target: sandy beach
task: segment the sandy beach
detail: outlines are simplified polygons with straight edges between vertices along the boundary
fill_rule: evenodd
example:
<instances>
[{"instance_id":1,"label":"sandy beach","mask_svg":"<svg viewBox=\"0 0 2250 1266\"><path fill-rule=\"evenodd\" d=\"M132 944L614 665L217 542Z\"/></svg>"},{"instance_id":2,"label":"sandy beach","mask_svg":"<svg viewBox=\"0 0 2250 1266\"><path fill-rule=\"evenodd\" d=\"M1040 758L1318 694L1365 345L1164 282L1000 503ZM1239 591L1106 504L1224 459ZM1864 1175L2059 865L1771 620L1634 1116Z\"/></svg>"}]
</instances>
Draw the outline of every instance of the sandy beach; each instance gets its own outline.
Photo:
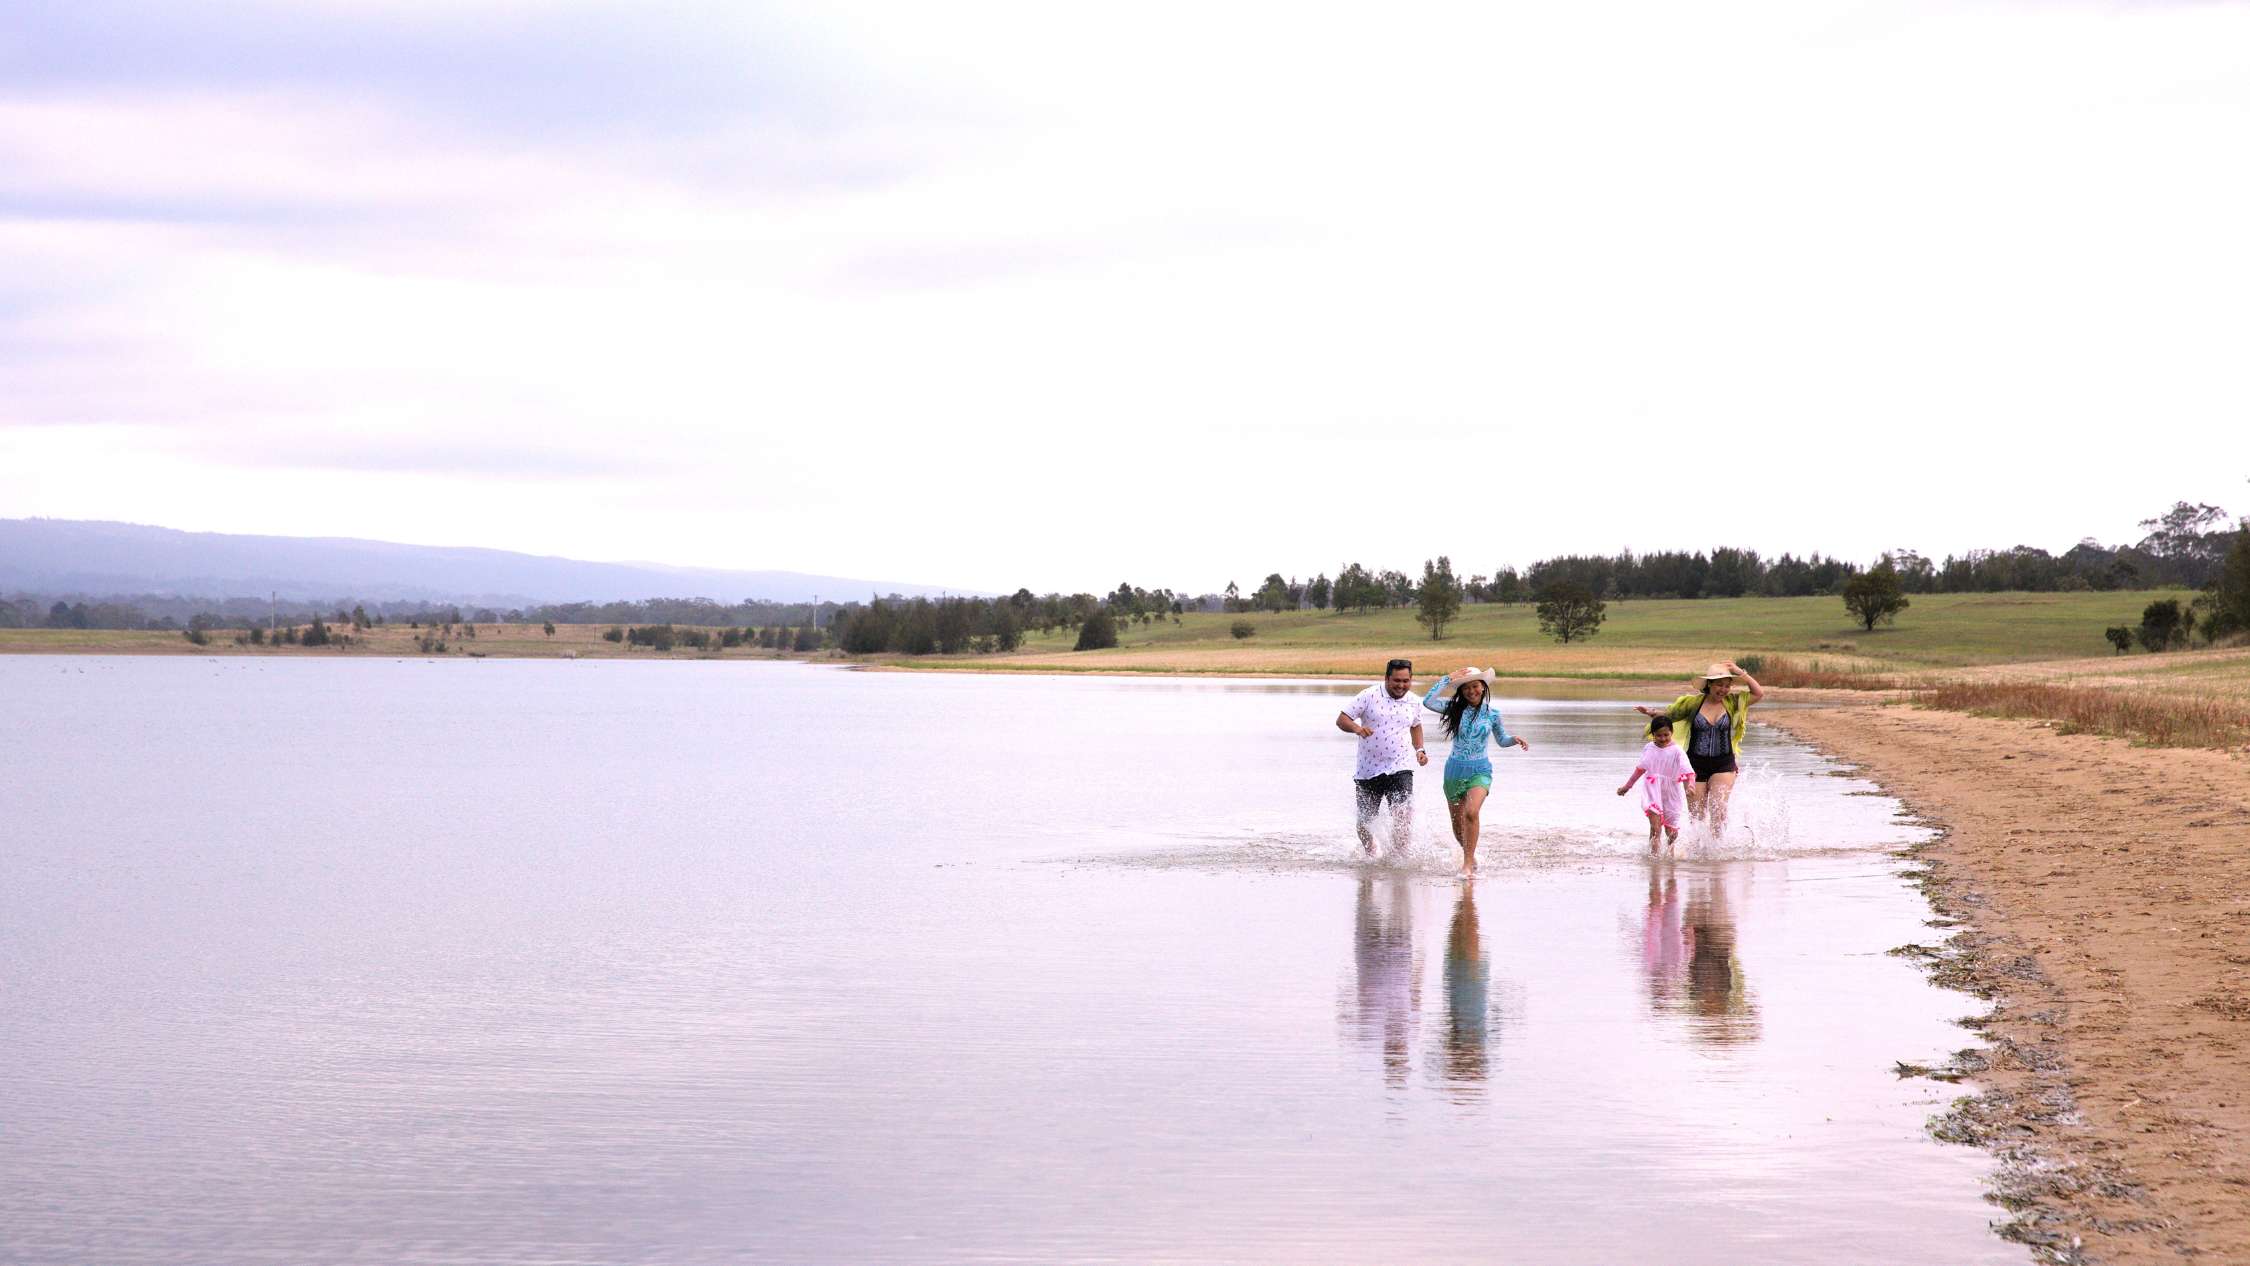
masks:
<instances>
[{"instance_id":1,"label":"sandy beach","mask_svg":"<svg viewBox=\"0 0 2250 1266\"><path fill-rule=\"evenodd\" d=\"M1991 1042L1990 1063L1972 1056L1950 1071L1978 1091L1939 1124L1941 1135L1994 1148L2005 1164L1995 1192L2017 1219L2009 1233L2054 1260L2135 1263L2250 1260L2250 912L2250 766L2240 756L2213 751L2135 748L2118 739L2058 732L2046 723L1989 719L1868 702L1809 710L1767 711L1760 717L1853 762L1945 832L1917 853L1938 912L1924 959L1941 981L1991 999L1993 1010L1973 1027Z\"/></svg>"}]
</instances>

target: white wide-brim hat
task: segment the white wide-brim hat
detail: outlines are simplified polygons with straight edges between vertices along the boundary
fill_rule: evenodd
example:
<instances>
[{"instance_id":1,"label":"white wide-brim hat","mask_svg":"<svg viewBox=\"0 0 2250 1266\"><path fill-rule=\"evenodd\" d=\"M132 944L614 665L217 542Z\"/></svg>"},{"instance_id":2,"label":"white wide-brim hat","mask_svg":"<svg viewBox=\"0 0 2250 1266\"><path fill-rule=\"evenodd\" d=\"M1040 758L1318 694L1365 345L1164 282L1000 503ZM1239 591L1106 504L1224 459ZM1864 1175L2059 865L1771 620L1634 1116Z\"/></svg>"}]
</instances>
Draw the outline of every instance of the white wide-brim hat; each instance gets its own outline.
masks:
<instances>
[{"instance_id":1,"label":"white wide-brim hat","mask_svg":"<svg viewBox=\"0 0 2250 1266\"><path fill-rule=\"evenodd\" d=\"M1497 673L1491 669L1476 669L1472 668L1467 676L1449 681L1441 692L1441 697L1449 697L1457 693L1460 688L1473 681L1482 681L1487 683L1488 697L1491 691L1491 685L1497 681Z\"/></svg>"}]
</instances>

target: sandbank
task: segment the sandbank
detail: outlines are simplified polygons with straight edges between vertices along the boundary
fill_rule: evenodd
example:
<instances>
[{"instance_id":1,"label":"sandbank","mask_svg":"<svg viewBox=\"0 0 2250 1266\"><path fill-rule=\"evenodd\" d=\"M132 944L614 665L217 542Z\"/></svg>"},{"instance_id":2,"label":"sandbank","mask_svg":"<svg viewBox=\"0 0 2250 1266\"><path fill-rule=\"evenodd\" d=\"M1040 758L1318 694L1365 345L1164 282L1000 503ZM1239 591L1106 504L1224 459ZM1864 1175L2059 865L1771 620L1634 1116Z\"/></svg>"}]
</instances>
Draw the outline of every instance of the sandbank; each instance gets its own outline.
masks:
<instances>
[{"instance_id":1,"label":"sandbank","mask_svg":"<svg viewBox=\"0 0 2250 1266\"><path fill-rule=\"evenodd\" d=\"M2043 722L1992 719L1869 702L1824 708L1763 710L1758 717L1850 761L1943 830L1941 838L1914 851L1939 918L1921 956L1941 982L1991 999L1993 1010L1971 1025L1992 1047L1940 1072L1980 1088L1935 1125L1941 1137L1993 1147L2003 1162L1994 1197L2015 1212L2004 1233L2033 1246L2046 1260L2107 1262L2250 1261L2250 770L2241 755L2204 750L2136 748L2119 739L2062 732Z\"/></svg>"}]
</instances>

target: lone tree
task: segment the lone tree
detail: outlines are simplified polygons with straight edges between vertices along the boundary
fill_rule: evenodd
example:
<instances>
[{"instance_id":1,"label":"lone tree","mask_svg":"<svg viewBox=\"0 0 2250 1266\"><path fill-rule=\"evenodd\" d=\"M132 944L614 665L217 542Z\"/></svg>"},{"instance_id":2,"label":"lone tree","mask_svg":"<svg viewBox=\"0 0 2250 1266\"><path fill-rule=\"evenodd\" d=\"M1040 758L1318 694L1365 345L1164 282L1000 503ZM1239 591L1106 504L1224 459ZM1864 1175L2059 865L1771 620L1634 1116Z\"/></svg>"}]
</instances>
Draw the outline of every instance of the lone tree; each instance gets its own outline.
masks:
<instances>
[{"instance_id":1,"label":"lone tree","mask_svg":"<svg viewBox=\"0 0 2250 1266\"><path fill-rule=\"evenodd\" d=\"M2116 653L2122 654L2131 648L2134 638L2134 630L2127 626L2110 626L2105 631L2105 637L2114 648Z\"/></svg>"},{"instance_id":2,"label":"lone tree","mask_svg":"<svg viewBox=\"0 0 2250 1266\"><path fill-rule=\"evenodd\" d=\"M1231 624L1230 633L1237 640L1247 639L1257 633L1257 627L1252 621L1245 619L1238 619Z\"/></svg>"},{"instance_id":3,"label":"lone tree","mask_svg":"<svg viewBox=\"0 0 2250 1266\"><path fill-rule=\"evenodd\" d=\"M1421 584L1418 589L1418 606L1417 621L1430 629L1433 640L1441 640L1445 626L1457 613L1461 605L1461 588L1451 569L1449 556L1441 556L1433 562L1426 560Z\"/></svg>"},{"instance_id":4,"label":"lone tree","mask_svg":"<svg viewBox=\"0 0 2250 1266\"><path fill-rule=\"evenodd\" d=\"M1564 644L1595 635L1606 616L1606 604L1585 585L1570 580L1559 580L1549 584L1537 592L1535 610L1541 631Z\"/></svg>"},{"instance_id":5,"label":"lone tree","mask_svg":"<svg viewBox=\"0 0 2250 1266\"><path fill-rule=\"evenodd\" d=\"M2185 644L2190 630L2183 617L2182 609L2177 599L2165 599L2150 603L2145 608L2136 635L2142 646L2152 652L2160 652L2171 648L2176 643Z\"/></svg>"},{"instance_id":6,"label":"lone tree","mask_svg":"<svg viewBox=\"0 0 2250 1266\"><path fill-rule=\"evenodd\" d=\"M1872 632L1877 622L1894 621L1898 612L1909 607L1910 602L1903 592L1896 570L1886 565L1879 565L1854 577L1843 586L1841 593L1844 604L1853 617L1860 622L1865 630Z\"/></svg>"},{"instance_id":7,"label":"lone tree","mask_svg":"<svg viewBox=\"0 0 2250 1266\"><path fill-rule=\"evenodd\" d=\"M1114 648L1119 644L1115 620L1107 608L1097 608L1083 619L1074 649L1080 651Z\"/></svg>"}]
</instances>

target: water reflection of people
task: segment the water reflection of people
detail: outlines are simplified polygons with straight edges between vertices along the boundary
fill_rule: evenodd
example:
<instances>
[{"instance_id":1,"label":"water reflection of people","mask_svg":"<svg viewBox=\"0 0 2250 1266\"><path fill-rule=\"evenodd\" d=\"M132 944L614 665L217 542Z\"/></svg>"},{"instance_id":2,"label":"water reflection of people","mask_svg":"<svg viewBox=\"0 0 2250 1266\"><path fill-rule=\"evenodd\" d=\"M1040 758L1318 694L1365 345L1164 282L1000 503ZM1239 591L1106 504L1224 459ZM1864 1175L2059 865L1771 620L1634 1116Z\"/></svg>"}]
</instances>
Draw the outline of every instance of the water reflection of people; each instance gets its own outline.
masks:
<instances>
[{"instance_id":1,"label":"water reflection of people","mask_svg":"<svg viewBox=\"0 0 2250 1266\"><path fill-rule=\"evenodd\" d=\"M1462 883L1448 934L1443 975L1447 1011L1441 1058L1441 1076L1450 1083L1481 1083L1487 1075L1490 964L1482 946L1472 883Z\"/></svg>"},{"instance_id":2,"label":"water reflection of people","mask_svg":"<svg viewBox=\"0 0 2250 1266\"><path fill-rule=\"evenodd\" d=\"M1688 953L1688 936L1682 921L1683 910L1675 867L1668 864L1652 864L1649 869L1649 888L1642 928L1642 953L1644 976L1653 1006L1660 1010L1670 1010L1680 995Z\"/></svg>"},{"instance_id":3,"label":"water reflection of people","mask_svg":"<svg viewBox=\"0 0 2250 1266\"><path fill-rule=\"evenodd\" d=\"M1700 1041L1721 1045L1755 1041L1759 1035L1758 1013L1747 989L1746 975L1736 952L1736 923L1726 896L1723 874L1692 874L1684 901L1674 866L1661 862L1650 867L1648 902L1642 928L1643 968L1653 1008L1690 1017L1690 1035Z\"/></svg>"},{"instance_id":4,"label":"water reflection of people","mask_svg":"<svg viewBox=\"0 0 2250 1266\"><path fill-rule=\"evenodd\" d=\"M1354 956L1357 973L1356 1014L1358 1035L1382 1051L1386 1082L1403 1087L1408 1076L1412 1038L1419 1003L1417 974L1414 968L1408 885L1397 880L1362 877L1359 883L1354 930Z\"/></svg>"}]
</instances>

